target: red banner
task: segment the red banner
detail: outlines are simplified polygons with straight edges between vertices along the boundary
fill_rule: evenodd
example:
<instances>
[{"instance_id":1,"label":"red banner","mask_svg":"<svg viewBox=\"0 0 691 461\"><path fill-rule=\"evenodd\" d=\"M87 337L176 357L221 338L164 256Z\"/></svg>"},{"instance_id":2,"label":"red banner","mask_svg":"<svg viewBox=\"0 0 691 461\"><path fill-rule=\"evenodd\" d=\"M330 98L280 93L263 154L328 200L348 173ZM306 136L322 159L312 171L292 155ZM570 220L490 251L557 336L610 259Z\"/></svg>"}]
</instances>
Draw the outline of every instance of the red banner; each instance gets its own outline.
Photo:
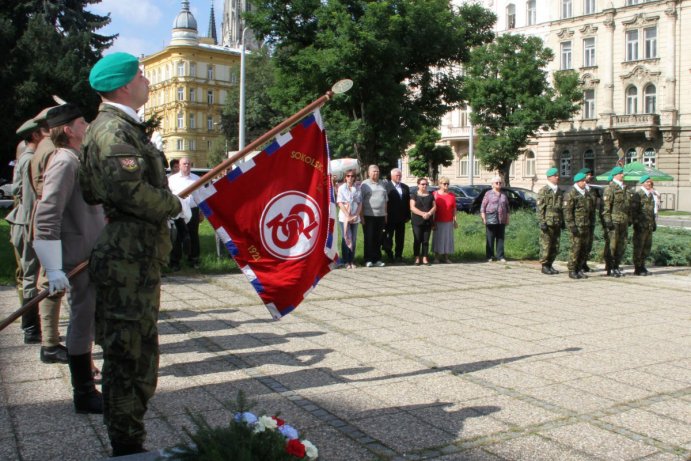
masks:
<instances>
[{"instance_id":1,"label":"red banner","mask_svg":"<svg viewBox=\"0 0 691 461\"><path fill-rule=\"evenodd\" d=\"M272 144L252 159L242 162L225 176L194 193L200 207L235 260L275 319L279 319L294 309L333 266L337 257L334 239L335 207L330 177L327 140L319 110L299 122L289 133L277 137Z\"/></svg>"}]
</instances>

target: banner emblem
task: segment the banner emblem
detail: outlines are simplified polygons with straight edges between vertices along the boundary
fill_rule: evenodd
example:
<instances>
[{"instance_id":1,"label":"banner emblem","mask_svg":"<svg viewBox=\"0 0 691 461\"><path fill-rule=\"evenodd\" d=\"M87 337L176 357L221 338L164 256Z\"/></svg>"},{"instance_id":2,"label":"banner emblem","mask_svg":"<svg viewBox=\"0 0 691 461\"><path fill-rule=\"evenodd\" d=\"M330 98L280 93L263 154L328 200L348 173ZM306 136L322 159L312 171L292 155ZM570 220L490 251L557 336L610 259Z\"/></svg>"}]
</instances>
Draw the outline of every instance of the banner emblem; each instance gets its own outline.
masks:
<instances>
[{"instance_id":1,"label":"banner emblem","mask_svg":"<svg viewBox=\"0 0 691 461\"><path fill-rule=\"evenodd\" d=\"M260 227L262 244L267 251L276 258L287 260L300 259L310 254L314 249L318 240L318 231L321 220L320 210L315 200L307 194L296 191L287 191L274 198L265 208L262 215Z\"/></svg>"}]
</instances>

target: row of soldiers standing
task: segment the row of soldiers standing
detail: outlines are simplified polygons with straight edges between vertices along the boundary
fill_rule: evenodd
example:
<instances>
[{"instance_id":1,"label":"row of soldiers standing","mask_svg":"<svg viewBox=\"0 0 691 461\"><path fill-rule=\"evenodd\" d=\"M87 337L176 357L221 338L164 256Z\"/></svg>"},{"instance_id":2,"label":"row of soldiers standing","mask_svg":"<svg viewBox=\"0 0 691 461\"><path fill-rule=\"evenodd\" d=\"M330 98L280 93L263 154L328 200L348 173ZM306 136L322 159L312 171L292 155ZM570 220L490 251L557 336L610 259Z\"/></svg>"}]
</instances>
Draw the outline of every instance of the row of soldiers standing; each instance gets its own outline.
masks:
<instances>
[{"instance_id":1,"label":"row of soldiers standing","mask_svg":"<svg viewBox=\"0 0 691 461\"><path fill-rule=\"evenodd\" d=\"M649 274L645 264L652 247L652 234L656 230L655 213L655 202L652 179L646 175L640 178L641 189L632 194L623 183L624 169L618 166L610 172L610 182L601 196L597 189L589 185L593 177L592 171L586 167L575 174L573 188L565 194L558 186L559 175L557 168L550 168L546 173L548 184L539 191L537 205L538 220L540 225L540 260L543 274L554 275L559 273L552 265L559 251L559 243L562 229L568 229L571 241L571 249L568 263L569 277L573 279L587 278L585 273L591 271L586 261L592 249L596 220L598 216L603 229L605 270L608 276L619 277L624 275L621 266L626 248L629 226L633 226L633 251L634 275L644 276Z\"/></svg>"}]
</instances>

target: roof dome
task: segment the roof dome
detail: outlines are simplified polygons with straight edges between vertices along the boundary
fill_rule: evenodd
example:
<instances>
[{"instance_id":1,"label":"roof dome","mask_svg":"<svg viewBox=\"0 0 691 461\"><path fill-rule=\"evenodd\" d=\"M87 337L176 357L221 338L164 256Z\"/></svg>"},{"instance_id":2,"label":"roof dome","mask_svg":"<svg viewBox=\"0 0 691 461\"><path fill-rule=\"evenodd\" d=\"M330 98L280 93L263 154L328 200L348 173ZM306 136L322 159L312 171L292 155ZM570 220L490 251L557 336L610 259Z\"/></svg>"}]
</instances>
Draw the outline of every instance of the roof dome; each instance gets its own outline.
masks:
<instances>
[{"instance_id":1,"label":"roof dome","mask_svg":"<svg viewBox=\"0 0 691 461\"><path fill-rule=\"evenodd\" d=\"M197 30L197 24L196 20L192 14L189 9L189 1L182 1L182 10L180 11L175 19L173 26L174 29L186 29Z\"/></svg>"}]
</instances>

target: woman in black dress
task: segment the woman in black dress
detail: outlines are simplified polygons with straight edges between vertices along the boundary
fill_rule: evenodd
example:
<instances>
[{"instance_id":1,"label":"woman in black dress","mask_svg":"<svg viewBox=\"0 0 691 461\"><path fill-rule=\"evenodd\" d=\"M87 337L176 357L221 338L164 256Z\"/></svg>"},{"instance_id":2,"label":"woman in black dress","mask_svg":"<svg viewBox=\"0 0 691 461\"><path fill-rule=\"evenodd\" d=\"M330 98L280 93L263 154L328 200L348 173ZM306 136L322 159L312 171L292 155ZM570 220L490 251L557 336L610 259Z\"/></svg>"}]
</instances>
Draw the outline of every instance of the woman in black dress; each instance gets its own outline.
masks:
<instances>
[{"instance_id":1,"label":"woman in black dress","mask_svg":"<svg viewBox=\"0 0 691 461\"><path fill-rule=\"evenodd\" d=\"M436 208L434 196L427 191L428 182L427 178L420 178L417 180L418 188L417 192L411 192L410 207L412 216L411 220L414 238L413 248L415 259L415 265L425 264L430 265L428 258L429 241L432 230L433 219Z\"/></svg>"}]
</instances>

